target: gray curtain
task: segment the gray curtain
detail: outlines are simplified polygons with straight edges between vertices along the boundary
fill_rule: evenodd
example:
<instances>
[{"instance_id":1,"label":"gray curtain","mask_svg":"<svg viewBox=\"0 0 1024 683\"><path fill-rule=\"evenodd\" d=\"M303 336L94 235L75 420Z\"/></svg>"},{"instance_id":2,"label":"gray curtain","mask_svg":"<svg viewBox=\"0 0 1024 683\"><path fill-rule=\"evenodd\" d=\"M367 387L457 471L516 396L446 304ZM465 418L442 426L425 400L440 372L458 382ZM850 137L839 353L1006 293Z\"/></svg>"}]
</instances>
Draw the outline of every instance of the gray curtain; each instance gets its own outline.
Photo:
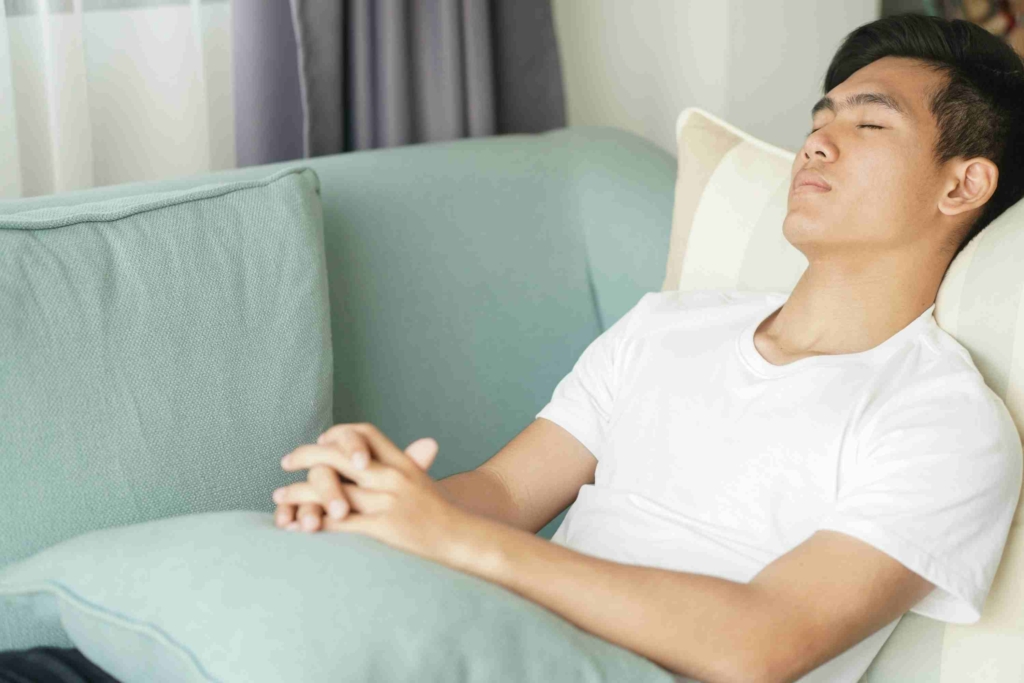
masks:
<instances>
[{"instance_id":1,"label":"gray curtain","mask_svg":"<svg viewBox=\"0 0 1024 683\"><path fill-rule=\"evenodd\" d=\"M550 0L289 0L237 0L233 14L237 153L239 166L324 154L505 133L533 133L565 126L564 99Z\"/></svg>"},{"instance_id":2,"label":"gray curtain","mask_svg":"<svg viewBox=\"0 0 1024 683\"><path fill-rule=\"evenodd\" d=\"M303 157L303 116L297 62L297 50L289 6L284 0L232 0L232 54L234 89L236 164L241 167Z\"/></svg>"}]
</instances>

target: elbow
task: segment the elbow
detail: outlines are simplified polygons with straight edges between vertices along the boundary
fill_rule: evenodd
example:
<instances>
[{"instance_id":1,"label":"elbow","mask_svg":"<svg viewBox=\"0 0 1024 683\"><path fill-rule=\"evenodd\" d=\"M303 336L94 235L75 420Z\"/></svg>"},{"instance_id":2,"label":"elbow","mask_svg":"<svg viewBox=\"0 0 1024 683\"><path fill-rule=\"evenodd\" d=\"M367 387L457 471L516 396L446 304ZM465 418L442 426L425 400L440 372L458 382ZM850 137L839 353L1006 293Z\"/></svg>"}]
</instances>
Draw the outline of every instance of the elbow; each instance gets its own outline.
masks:
<instances>
[{"instance_id":1,"label":"elbow","mask_svg":"<svg viewBox=\"0 0 1024 683\"><path fill-rule=\"evenodd\" d=\"M713 680L725 683L790 683L797 680L808 671L806 658L806 644L794 643L785 632L775 631L766 634L754 642L738 643L739 647L729 659L724 670Z\"/></svg>"},{"instance_id":2,"label":"elbow","mask_svg":"<svg viewBox=\"0 0 1024 683\"><path fill-rule=\"evenodd\" d=\"M789 673L789 669L777 667L767 662L755 662L733 672L729 682L741 683L789 683L797 679Z\"/></svg>"},{"instance_id":3,"label":"elbow","mask_svg":"<svg viewBox=\"0 0 1024 683\"><path fill-rule=\"evenodd\" d=\"M716 683L789 683L796 680L799 676L794 674L795 668L788 666L783 662L775 662L768 658L759 658L747 656L735 658L730 664L727 671L723 671L721 676L715 678Z\"/></svg>"}]
</instances>

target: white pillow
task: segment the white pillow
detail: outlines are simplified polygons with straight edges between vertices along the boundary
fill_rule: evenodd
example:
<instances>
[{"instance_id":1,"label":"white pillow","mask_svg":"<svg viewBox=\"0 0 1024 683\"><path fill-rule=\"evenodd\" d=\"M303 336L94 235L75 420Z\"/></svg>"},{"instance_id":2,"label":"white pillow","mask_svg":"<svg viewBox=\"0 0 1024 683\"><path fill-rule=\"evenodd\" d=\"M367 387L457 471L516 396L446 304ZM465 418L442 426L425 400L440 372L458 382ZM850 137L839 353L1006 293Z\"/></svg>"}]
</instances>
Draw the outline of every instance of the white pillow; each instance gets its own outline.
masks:
<instances>
[{"instance_id":1,"label":"white pillow","mask_svg":"<svg viewBox=\"0 0 1024 683\"><path fill-rule=\"evenodd\" d=\"M786 240L781 228L786 211L793 153L767 144L699 109L687 108L677 119L678 172L670 249L662 290L738 289L752 291L791 291L808 265L807 258ZM938 291L934 315L939 326L967 348L988 385L1005 401L1019 431L1024 427L1024 275L1024 199L980 232L953 260ZM1024 502L1022 498L980 622L970 625L947 624L914 614L905 615L866 674L871 683L914 681L927 682L1018 681L1024 666Z\"/></svg>"}]
</instances>

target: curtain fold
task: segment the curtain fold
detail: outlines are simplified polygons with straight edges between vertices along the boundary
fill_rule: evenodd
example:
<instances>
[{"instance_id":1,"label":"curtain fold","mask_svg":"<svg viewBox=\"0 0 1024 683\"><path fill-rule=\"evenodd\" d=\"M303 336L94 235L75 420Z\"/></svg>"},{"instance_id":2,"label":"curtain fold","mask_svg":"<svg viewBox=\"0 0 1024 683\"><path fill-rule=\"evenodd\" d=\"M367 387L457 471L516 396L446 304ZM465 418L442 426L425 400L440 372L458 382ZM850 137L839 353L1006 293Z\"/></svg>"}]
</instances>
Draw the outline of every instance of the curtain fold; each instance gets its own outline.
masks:
<instances>
[{"instance_id":1,"label":"curtain fold","mask_svg":"<svg viewBox=\"0 0 1024 683\"><path fill-rule=\"evenodd\" d=\"M550 0L290 0L291 24L295 38L295 72L302 123L275 129L259 120L259 112L246 109L242 103L254 99L238 91L238 130L263 129L263 136L301 134L303 157L504 133L538 132L565 126L564 96ZM248 81L236 75L238 87L264 91L263 98L281 101L295 97L277 76ZM282 70L291 63L283 42L273 43ZM263 163L291 157L268 154L245 157L247 163ZM236 64L246 61L241 52L250 40L236 35ZM272 3L276 0L250 0L253 4ZM241 136L239 158L243 159Z\"/></svg>"},{"instance_id":2,"label":"curtain fold","mask_svg":"<svg viewBox=\"0 0 1024 683\"><path fill-rule=\"evenodd\" d=\"M234 119L230 65L230 6L227 0L191 0L187 2L158 2L151 0L6 0L0 6L0 159L0 197L34 196L97 186L202 173L235 166Z\"/></svg>"},{"instance_id":3,"label":"curtain fold","mask_svg":"<svg viewBox=\"0 0 1024 683\"><path fill-rule=\"evenodd\" d=\"M241 167L282 160L296 159L303 156L302 116L296 42L289 5L283 0L233 0L232 24L233 75L236 116L234 128L237 164Z\"/></svg>"}]
</instances>

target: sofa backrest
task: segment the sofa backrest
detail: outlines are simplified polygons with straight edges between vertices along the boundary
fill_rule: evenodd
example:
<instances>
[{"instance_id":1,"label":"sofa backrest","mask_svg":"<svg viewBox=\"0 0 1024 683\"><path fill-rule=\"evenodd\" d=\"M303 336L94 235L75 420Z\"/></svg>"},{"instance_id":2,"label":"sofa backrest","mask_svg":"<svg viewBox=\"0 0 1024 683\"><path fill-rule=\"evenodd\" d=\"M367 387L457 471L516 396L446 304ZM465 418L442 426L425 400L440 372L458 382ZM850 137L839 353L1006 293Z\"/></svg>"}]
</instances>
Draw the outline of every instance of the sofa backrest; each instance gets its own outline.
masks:
<instances>
[{"instance_id":1,"label":"sofa backrest","mask_svg":"<svg viewBox=\"0 0 1024 683\"><path fill-rule=\"evenodd\" d=\"M648 292L660 288L670 232L676 166L674 157L636 135L610 127L575 127L537 135L497 136L342 154L166 181L117 186L0 203L0 214L267 176L286 166L308 166L317 172L321 183L334 357L334 422L371 421L401 447L424 435L436 438L441 449L430 474L437 478L470 469L488 459L530 422L589 343ZM565 512L540 531L549 538Z\"/></svg>"}]
</instances>

